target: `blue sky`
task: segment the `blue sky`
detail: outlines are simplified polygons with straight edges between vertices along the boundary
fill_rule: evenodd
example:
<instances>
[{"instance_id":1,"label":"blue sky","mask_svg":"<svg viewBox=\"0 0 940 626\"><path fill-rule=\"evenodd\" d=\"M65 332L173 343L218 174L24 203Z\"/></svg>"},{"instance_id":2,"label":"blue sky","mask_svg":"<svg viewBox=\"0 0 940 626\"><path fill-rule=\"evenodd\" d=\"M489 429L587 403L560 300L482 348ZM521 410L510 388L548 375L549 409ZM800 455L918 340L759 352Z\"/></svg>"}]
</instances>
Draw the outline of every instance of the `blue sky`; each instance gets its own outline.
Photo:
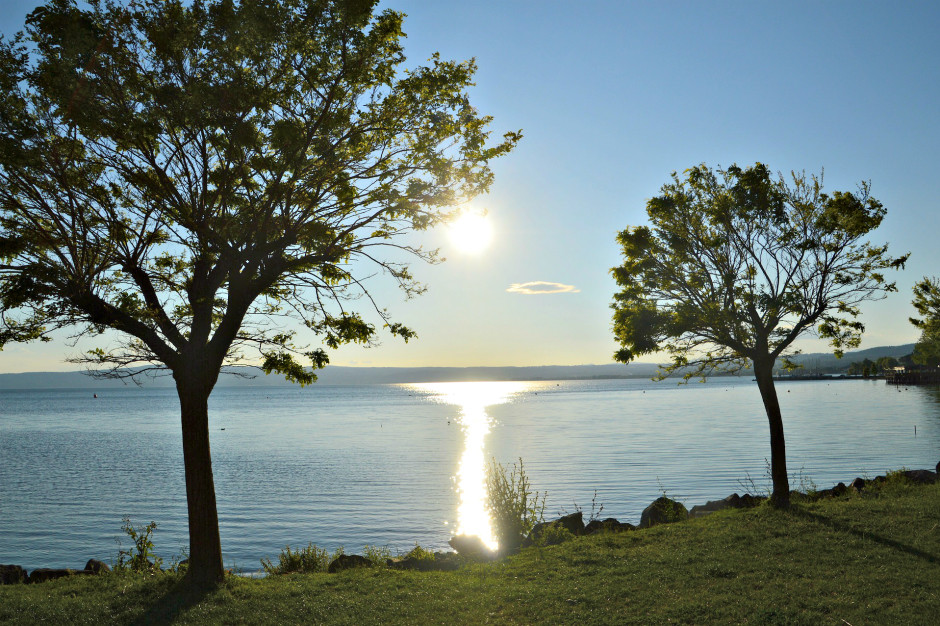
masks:
<instances>
[{"instance_id":1,"label":"blue sky","mask_svg":"<svg viewBox=\"0 0 940 626\"><path fill-rule=\"evenodd\" d=\"M907 269L897 274L898 293L863 307L864 347L912 342L918 334L908 322L912 284L924 275L940 275L937 169L940 164L940 37L940 4L931 2L603 2L499 1L453 2L405 0L383 2L381 6L404 11L408 64L423 63L435 50L451 60L475 57L480 68L471 99L481 112L494 116L494 134L521 128L526 136L515 152L493 164L497 179L490 194L473 204L490 211L495 241L482 257L454 251L443 232L428 233L423 242L441 248L448 261L435 267L415 265L414 272L430 292L407 303L383 281L372 281L376 297L397 319L415 328L420 337L406 345L392 338L375 348L344 347L333 354L333 364L386 366L579 364L609 362L614 349L608 305L616 288L607 270L618 262L616 231L645 222L645 203L675 171L703 162L713 166L764 162L775 170L824 171L827 190L854 190L860 180L871 180L873 195L887 206L887 219L870 240L889 243L892 253L912 252ZM55 344L41 347L9 347L0 354L0 371L72 369L61 357L75 350ZM33 1L6 1L0 27L6 35L18 30ZM531 295L506 291L513 283L554 281L576 288L566 293ZM805 341L806 351L824 349L822 342Z\"/></svg>"}]
</instances>

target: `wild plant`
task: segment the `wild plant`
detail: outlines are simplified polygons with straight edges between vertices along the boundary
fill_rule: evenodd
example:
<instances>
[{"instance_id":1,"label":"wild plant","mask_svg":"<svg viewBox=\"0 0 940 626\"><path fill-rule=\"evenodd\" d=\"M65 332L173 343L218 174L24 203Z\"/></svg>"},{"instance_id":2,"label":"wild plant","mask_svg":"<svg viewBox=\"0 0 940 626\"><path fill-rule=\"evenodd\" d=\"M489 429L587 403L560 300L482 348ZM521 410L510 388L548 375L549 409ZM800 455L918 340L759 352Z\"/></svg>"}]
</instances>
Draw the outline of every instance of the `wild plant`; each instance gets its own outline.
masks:
<instances>
[{"instance_id":1,"label":"wild plant","mask_svg":"<svg viewBox=\"0 0 940 626\"><path fill-rule=\"evenodd\" d=\"M329 553L310 542L306 548L300 548L295 551L288 545L280 552L276 566L270 559L261 558L261 564L265 572L270 575L293 573L309 573L326 571L331 560Z\"/></svg>"},{"instance_id":2,"label":"wild plant","mask_svg":"<svg viewBox=\"0 0 940 626\"><path fill-rule=\"evenodd\" d=\"M363 546L363 556L369 560L375 565L380 566L386 566L388 560L392 558L391 552L387 545L382 547L370 545Z\"/></svg>"},{"instance_id":3,"label":"wild plant","mask_svg":"<svg viewBox=\"0 0 940 626\"><path fill-rule=\"evenodd\" d=\"M814 496L818 491L818 487L811 477L805 474L805 466L801 466L800 470L794 477L794 482L798 482L798 491L807 495L808 496Z\"/></svg>"},{"instance_id":4,"label":"wild plant","mask_svg":"<svg viewBox=\"0 0 940 626\"><path fill-rule=\"evenodd\" d=\"M151 538L152 533L156 530L157 526L155 520L146 526L134 527L129 517L125 515L122 519L122 530L133 541L133 546L129 550L119 549L117 561L115 565L115 570L128 570L138 572L148 572L161 569L162 559L154 555L154 545Z\"/></svg>"},{"instance_id":5,"label":"wild plant","mask_svg":"<svg viewBox=\"0 0 940 626\"><path fill-rule=\"evenodd\" d=\"M745 479L736 481L744 492L753 495L768 498L771 494L772 490L771 486L772 482L771 466L769 460L765 458L765 468L762 485L758 485L748 472L745 473Z\"/></svg>"},{"instance_id":6,"label":"wild plant","mask_svg":"<svg viewBox=\"0 0 940 626\"><path fill-rule=\"evenodd\" d=\"M188 566L188 548L184 546L181 546L176 556L174 556L169 567L169 570L175 572L184 572Z\"/></svg>"},{"instance_id":7,"label":"wild plant","mask_svg":"<svg viewBox=\"0 0 940 626\"><path fill-rule=\"evenodd\" d=\"M885 475L885 483L909 484L912 481L907 477L906 472L909 471L906 467L902 467L899 469L887 471Z\"/></svg>"},{"instance_id":8,"label":"wild plant","mask_svg":"<svg viewBox=\"0 0 940 626\"><path fill-rule=\"evenodd\" d=\"M404 555L403 559L430 560L434 560L435 556L433 552L422 547L416 542L414 548Z\"/></svg>"},{"instance_id":9,"label":"wild plant","mask_svg":"<svg viewBox=\"0 0 940 626\"><path fill-rule=\"evenodd\" d=\"M543 527L535 540L534 544L539 548L549 546L560 544L575 538L574 534L560 523L555 522Z\"/></svg>"},{"instance_id":10,"label":"wild plant","mask_svg":"<svg viewBox=\"0 0 940 626\"><path fill-rule=\"evenodd\" d=\"M521 457L518 464L514 463L511 467L502 465L493 459L487 468L486 474L487 494L487 508L490 514L494 530L501 552L506 553L514 551L519 547L524 537L531 531L535 524L544 521L545 501L547 494L532 490L528 477L525 472Z\"/></svg>"},{"instance_id":11,"label":"wild plant","mask_svg":"<svg viewBox=\"0 0 940 626\"><path fill-rule=\"evenodd\" d=\"M598 496L597 490L595 488L591 503L591 508L589 517L585 523L590 523L591 521L600 520L600 516L604 509L604 504L602 503L598 504L597 500ZM581 512L583 517L584 512L583 508L576 503L578 502L573 502L574 510L576 512ZM566 516L570 514L566 509L562 508L560 515Z\"/></svg>"}]
</instances>

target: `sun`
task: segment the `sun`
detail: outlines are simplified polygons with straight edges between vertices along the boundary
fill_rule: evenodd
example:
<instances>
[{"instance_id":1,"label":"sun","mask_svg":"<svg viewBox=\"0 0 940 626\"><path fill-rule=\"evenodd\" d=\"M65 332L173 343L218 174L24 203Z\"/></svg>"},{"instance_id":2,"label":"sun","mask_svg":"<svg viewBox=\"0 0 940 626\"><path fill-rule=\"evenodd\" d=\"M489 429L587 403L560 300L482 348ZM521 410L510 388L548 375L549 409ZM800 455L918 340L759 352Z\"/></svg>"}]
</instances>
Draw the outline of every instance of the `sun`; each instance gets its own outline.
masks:
<instances>
[{"instance_id":1,"label":"sun","mask_svg":"<svg viewBox=\"0 0 940 626\"><path fill-rule=\"evenodd\" d=\"M452 243L459 251L470 254L477 254L483 251L491 242L493 235L491 221L487 216L477 213L464 213L448 227L448 234Z\"/></svg>"}]
</instances>

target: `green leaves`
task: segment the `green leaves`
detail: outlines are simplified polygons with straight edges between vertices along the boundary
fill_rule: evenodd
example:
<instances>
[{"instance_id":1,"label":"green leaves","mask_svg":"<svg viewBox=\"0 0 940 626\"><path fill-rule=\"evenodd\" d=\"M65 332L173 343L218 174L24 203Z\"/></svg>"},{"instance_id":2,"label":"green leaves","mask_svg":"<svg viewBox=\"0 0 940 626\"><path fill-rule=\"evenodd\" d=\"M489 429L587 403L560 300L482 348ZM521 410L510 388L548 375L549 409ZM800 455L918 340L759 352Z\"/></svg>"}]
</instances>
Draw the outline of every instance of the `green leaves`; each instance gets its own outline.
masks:
<instances>
[{"instance_id":1,"label":"green leaves","mask_svg":"<svg viewBox=\"0 0 940 626\"><path fill-rule=\"evenodd\" d=\"M6 267L0 277L4 310L0 337L17 340L41 337L46 330L72 325L87 329L118 328L134 339L104 354L115 363L174 363L189 350L205 350L213 367L245 358L245 348L262 357L268 368L308 381L283 354L303 354L308 348L275 341L271 315L289 315L333 349L347 342L374 342L376 327L347 306L356 299L369 304L390 334L409 340L414 334L371 301L367 276L389 275L408 297L423 290L400 261L402 254L433 263L437 257L406 240L412 232L443 222L455 207L490 189L490 160L508 153L522 137L518 132L490 142L489 119L469 103L476 62L443 60L436 54L427 66L403 70L402 13L375 11L375 0L253 0L227 1L138 0L130 4L53 0L32 14L23 36L0 44L0 257Z\"/></svg>"},{"instance_id":2,"label":"green leaves","mask_svg":"<svg viewBox=\"0 0 940 626\"><path fill-rule=\"evenodd\" d=\"M629 228L618 234L624 262L611 270L621 290L614 296L614 334L621 347L614 357L623 362L662 350L673 358L669 370L691 367L703 372L713 368L735 368L755 359L778 358L802 333L815 333L830 340L836 352L858 345L864 327L856 319L861 301L880 298L896 287L886 280L885 270L901 268L907 257L889 258L886 246L874 247L861 239L880 224L886 209L870 195L867 182L855 193L823 194L821 179L793 173L789 181L781 175L774 177L765 165L758 163L747 169L734 165L725 170L700 165L687 170L683 179L676 174L646 206L650 225Z\"/></svg>"}]
</instances>

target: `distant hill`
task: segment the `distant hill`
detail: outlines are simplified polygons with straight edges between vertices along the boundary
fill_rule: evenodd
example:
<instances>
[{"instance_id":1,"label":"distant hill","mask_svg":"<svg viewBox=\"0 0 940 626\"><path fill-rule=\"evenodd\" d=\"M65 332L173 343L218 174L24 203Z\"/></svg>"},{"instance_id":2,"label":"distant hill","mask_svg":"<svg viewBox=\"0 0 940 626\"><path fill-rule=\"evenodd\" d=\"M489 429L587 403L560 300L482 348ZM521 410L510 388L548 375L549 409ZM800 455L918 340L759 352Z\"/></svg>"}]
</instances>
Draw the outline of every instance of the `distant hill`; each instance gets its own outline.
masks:
<instances>
[{"instance_id":1,"label":"distant hill","mask_svg":"<svg viewBox=\"0 0 940 626\"><path fill-rule=\"evenodd\" d=\"M837 359L832 353L813 353L799 355L791 360L803 366L800 373L840 373L845 371L851 363L868 359L875 361L882 357L892 357L899 358L912 353L915 344L906 344L898 346L887 346L870 348L846 353L841 359Z\"/></svg>"},{"instance_id":2,"label":"distant hill","mask_svg":"<svg viewBox=\"0 0 940 626\"><path fill-rule=\"evenodd\" d=\"M610 378L650 378L656 373L657 365L647 363L611 364L597 365L498 367L354 367L330 366L318 372L318 384L327 385L376 384L475 381L603 379ZM104 389L134 384L117 380L96 379L82 372L31 372L14 374L0 374L0 389ZM841 359L837 359L830 353L815 353L799 355L792 360L803 365L803 373L843 373L852 362L869 359L873 361L884 356L900 357L913 352L914 343L898 346L877 347L848 353ZM282 377L275 375L265 376L258 370L251 368L235 368L254 377L221 376L219 387L246 386L268 387L290 385ZM142 383L145 387L173 387L173 379L167 375L155 378L145 378Z\"/></svg>"}]
</instances>

